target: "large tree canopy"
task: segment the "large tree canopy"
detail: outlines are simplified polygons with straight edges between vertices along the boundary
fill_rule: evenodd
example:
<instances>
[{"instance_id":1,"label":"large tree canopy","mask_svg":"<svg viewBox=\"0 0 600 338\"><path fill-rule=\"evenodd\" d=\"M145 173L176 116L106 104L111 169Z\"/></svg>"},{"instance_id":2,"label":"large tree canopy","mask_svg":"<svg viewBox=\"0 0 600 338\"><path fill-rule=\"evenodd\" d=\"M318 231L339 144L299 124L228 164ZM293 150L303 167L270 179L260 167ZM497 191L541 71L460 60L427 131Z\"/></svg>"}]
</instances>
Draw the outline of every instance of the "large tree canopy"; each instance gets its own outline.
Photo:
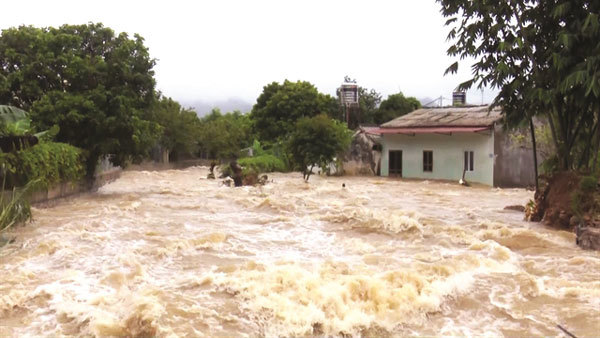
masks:
<instances>
[{"instance_id":1,"label":"large tree canopy","mask_svg":"<svg viewBox=\"0 0 600 338\"><path fill-rule=\"evenodd\" d=\"M421 107L420 102L414 97L405 97L403 93L399 91L399 93L390 95L381 103L378 110L374 116L374 122L377 124L381 124L389 121L397 117L404 115L417 109Z\"/></svg>"},{"instance_id":2,"label":"large tree canopy","mask_svg":"<svg viewBox=\"0 0 600 338\"><path fill-rule=\"evenodd\" d=\"M473 78L461 85L461 89L467 89L473 85L497 87L500 91L493 104L502 106L509 125L514 125L536 114L547 115L562 169L570 169L595 164L600 143L600 2L596 0L585 1L551 0L516 0L506 1L437 0L442 6L442 14L449 18L446 24L452 27L447 38L454 43L448 50L449 55L465 58L476 58L472 70ZM457 62L448 68L447 72L457 72Z\"/></svg>"},{"instance_id":3,"label":"large tree canopy","mask_svg":"<svg viewBox=\"0 0 600 338\"><path fill-rule=\"evenodd\" d=\"M262 92L252 109L251 114L254 129L261 141L274 142L293 131L295 122L302 117L311 117L323 113L337 117L339 110L339 106L336 99L331 96L319 93L316 87L310 83L305 81L291 82L286 80L281 84L274 82L264 87Z\"/></svg>"},{"instance_id":4,"label":"large tree canopy","mask_svg":"<svg viewBox=\"0 0 600 338\"><path fill-rule=\"evenodd\" d=\"M143 119L142 114L154 100L154 81L152 69L155 63L150 57L141 37L136 34L132 40L126 33L117 34L101 24L65 25L58 28L37 28L25 26L3 30L0 39L0 103L7 103L30 111L34 125L42 131L58 124L60 128L57 140L75 145L86 150L88 158L88 174L92 173L99 156L111 154L113 163L120 164L126 159L145 155L154 142L159 129L158 124Z\"/></svg>"}]
</instances>

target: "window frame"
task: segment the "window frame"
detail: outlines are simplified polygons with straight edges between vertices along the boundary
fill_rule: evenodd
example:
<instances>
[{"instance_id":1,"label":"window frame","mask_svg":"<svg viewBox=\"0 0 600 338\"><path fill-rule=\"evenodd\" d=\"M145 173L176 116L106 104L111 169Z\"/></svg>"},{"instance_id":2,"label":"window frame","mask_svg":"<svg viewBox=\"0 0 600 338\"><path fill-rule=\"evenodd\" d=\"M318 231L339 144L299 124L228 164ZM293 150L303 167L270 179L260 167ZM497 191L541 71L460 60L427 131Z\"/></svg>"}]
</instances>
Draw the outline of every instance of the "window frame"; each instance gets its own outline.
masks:
<instances>
[{"instance_id":1,"label":"window frame","mask_svg":"<svg viewBox=\"0 0 600 338\"><path fill-rule=\"evenodd\" d=\"M423 172L433 172L433 150L423 150L423 164L422 166Z\"/></svg>"}]
</instances>

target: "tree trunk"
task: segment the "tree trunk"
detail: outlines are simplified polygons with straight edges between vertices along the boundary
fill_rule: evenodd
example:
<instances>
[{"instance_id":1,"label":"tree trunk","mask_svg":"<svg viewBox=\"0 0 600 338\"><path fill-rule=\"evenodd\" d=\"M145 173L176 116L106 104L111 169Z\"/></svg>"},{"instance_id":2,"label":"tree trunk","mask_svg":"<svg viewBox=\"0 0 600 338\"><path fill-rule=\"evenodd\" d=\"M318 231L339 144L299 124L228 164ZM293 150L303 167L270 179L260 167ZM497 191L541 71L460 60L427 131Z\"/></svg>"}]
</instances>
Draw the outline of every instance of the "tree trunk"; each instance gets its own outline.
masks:
<instances>
[{"instance_id":1,"label":"tree trunk","mask_svg":"<svg viewBox=\"0 0 600 338\"><path fill-rule=\"evenodd\" d=\"M314 169L314 164L312 165L311 166L306 175L306 176L305 180L308 181L310 176L312 173L313 167Z\"/></svg>"},{"instance_id":2,"label":"tree trunk","mask_svg":"<svg viewBox=\"0 0 600 338\"><path fill-rule=\"evenodd\" d=\"M596 132L600 125L600 121L598 121L593 127L585 144L585 147L583 153L581 157L578 165L578 169L580 169L585 166L586 170L591 168L590 163L590 161L592 158L594 147L592 143L594 139Z\"/></svg>"},{"instance_id":3,"label":"tree trunk","mask_svg":"<svg viewBox=\"0 0 600 338\"><path fill-rule=\"evenodd\" d=\"M531 118L530 116L529 121L530 125L532 142L533 152L534 168L535 178L535 182L536 192L539 191L538 174L537 150L536 145L535 130L533 120L532 116Z\"/></svg>"},{"instance_id":4,"label":"tree trunk","mask_svg":"<svg viewBox=\"0 0 600 338\"><path fill-rule=\"evenodd\" d=\"M86 161L86 177L89 179L93 179L95 174L96 167L97 167L100 156L97 152L91 152Z\"/></svg>"},{"instance_id":5,"label":"tree trunk","mask_svg":"<svg viewBox=\"0 0 600 338\"><path fill-rule=\"evenodd\" d=\"M548 114L548 120L550 127L552 137L555 148L556 153L558 154L559 150L558 137L557 139L556 131L554 123L552 114Z\"/></svg>"},{"instance_id":6,"label":"tree trunk","mask_svg":"<svg viewBox=\"0 0 600 338\"><path fill-rule=\"evenodd\" d=\"M600 128L597 128L596 133L597 131L597 141L594 157L592 169L592 173L595 173L596 171L597 166L598 162L598 156L600 152ZM598 118L598 123L600 123L600 115Z\"/></svg>"}]
</instances>

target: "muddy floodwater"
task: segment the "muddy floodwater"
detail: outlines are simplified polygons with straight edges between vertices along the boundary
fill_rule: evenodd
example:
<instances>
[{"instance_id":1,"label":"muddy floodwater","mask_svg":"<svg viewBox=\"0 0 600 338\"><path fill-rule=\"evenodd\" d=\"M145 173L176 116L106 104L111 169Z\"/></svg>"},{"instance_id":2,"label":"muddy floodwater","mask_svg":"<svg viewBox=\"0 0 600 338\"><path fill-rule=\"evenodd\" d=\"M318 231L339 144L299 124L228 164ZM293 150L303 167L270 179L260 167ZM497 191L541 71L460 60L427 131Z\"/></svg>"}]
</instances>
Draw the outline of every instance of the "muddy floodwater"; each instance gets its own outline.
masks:
<instances>
[{"instance_id":1,"label":"muddy floodwater","mask_svg":"<svg viewBox=\"0 0 600 338\"><path fill-rule=\"evenodd\" d=\"M600 254L577 248L573 234L522 221L523 213L503 210L506 205L525 204L533 193L520 189L468 188L449 183L356 177L312 177L307 185L298 173L270 175L274 182L262 187L227 188L217 180L206 180L207 168L196 167L187 169L156 172L124 172L120 179L102 187L98 192L64 200L51 207L34 209L34 221L7 234L16 241L0 249L0 337L74 336L208 336L301 336L306 335L405 336L457 335L490 336L561 336L558 323L579 337L600 335Z\"/></svg>"}]
</instances>

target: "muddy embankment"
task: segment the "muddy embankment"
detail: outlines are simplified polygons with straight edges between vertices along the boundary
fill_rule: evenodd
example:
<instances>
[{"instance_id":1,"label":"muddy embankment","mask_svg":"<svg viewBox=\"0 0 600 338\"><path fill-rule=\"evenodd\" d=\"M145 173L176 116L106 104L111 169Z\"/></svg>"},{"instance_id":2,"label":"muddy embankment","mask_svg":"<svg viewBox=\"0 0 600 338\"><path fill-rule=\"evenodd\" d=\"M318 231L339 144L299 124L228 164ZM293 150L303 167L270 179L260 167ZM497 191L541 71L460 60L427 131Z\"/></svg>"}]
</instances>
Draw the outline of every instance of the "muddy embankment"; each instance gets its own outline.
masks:
<instances>
[{"instance_id":1,"label":"muddy embankment","mask_svg":"<svg viewBox=\"0 0 600 338\"><path fill-rule=\"evenodd\" d=\"M550 177L543 177L540 190L536 192L534 198L535 204L530 203L527 208L527 218L532 221L540 221L547 225L564 230L576 232L576 243L585 249L600 250L600 189L596 178L578 175L572 172L563 172L555 174Z\"/></svg>"}]
</instances>

